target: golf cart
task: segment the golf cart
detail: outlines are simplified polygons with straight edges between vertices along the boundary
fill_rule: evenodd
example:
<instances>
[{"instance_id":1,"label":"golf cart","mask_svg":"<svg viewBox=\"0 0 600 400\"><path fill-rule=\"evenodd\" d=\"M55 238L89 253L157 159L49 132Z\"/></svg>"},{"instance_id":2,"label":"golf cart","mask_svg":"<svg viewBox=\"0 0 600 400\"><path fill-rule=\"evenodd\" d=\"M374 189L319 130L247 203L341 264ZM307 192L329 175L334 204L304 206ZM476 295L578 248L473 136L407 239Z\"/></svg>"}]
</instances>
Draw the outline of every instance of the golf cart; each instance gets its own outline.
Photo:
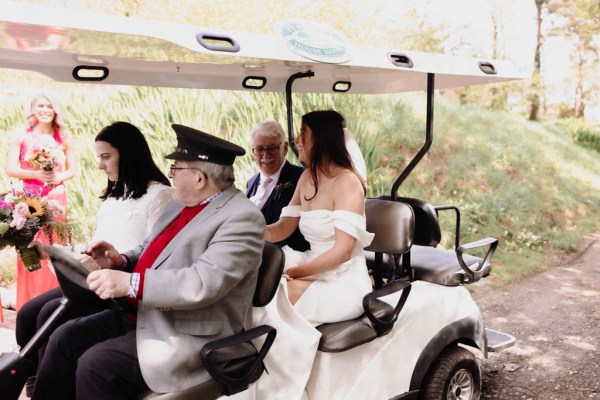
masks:
<instances>
[{"instance_id":1,"label":"golf cart","mask_svg":"<svg viewBox=\"0 0 600 400\"><path fill-rule=\"evenodd\" d=\"M398 196L399 188L433 143L434 91L440 89L506 81L522 77L510 63L388 49L351 46L335 30L303 20L281 24L277 35L254 34L55 10L44 7L5 3L0 21L0 68L38 71L57 81L285 93L290 147L295 150L293 138L293 93L379 94L426 90L426 127L424 144L400 174L388 192L366 200L367 230L376 234L365 254L375 289L364 298L365 314L354 320L319 326L322 338L307 388L308 399L479 399L481 386L480 362L489 352L512 346L514 337L485 327L479 309L464 286L486 277L491 271L493 254L499 242L494 237L460 244L460 210L451 206L436 207L423 200ZM251 399L253 385L263 372L262 360L277 332L266 326L237 335L230 340L252 340L268 335L257 355L245 360L233 360L222 370L212 367L210 354L229 344L225 339L201 355L213 378L215 390L192 388L184 393L143 394L156 399L213 399L222 395ZM17 399L25 378L35 373L23 365L36 342L0 360L0 398ZM65 304L89 296L80 278L87 273L69 259L57 253L53 257L65 296ZM451 209L456 215L456 242L453 250L438 249L441 235L437 212ZM262 259L277 272L281 262L276 249ZM470 255L473 249L484 248L484 257ZM387 355L403 353L401 360ZM53 328L50 324L43 334L49 335ZM256 306L270 300L267 294ZM354 365L347 365L350 354ZM73 277L68 271L80 271ZM39 335L31 341L44 340Z\"/></svg>"}]
</instances>

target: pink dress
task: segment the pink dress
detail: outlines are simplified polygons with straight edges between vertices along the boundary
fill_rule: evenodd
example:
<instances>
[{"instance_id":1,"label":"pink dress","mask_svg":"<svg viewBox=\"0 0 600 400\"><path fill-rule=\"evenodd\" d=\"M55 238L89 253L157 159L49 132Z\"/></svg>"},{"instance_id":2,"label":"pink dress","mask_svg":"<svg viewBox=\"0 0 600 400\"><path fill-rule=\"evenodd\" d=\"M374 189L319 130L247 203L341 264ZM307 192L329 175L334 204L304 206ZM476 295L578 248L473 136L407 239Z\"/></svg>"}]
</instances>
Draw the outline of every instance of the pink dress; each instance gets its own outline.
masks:
<instances>
[{"instance_id":1,"label":"pink dress","mask_svg":"<svg viewBox=\"0 0 600 400\"><path fill-rule=\"evenodd\" d=\"M58 282L55 276L49 267L47 261L42 260L42 268L32 272L27 271L19 257L17 257L17 297L16 306L17 310L30 299L51 289L58 287ZM19 157L21 168L28 169L35 169L27 160L28 153L37 148L43 147L43 144L53 140L55 146L62 146L62 139L58 131L55 130L51 138L44 135L40 135L29 129L26 134L25 138L21 144ZM67 197L65 187L62 182L54 187L49 187L45 185L43 181L32 179L24 179L23 184L24 188L30 192L42 195L57 202L64 208L66 217ZM62 151L63 156L57 163L54 168L55 173L64 170L66 156L65 151L63 146ZM43 243L49 243L45 235L39 234L35 239ZM54 238L54 242L58 242L58 238Z\"/></svg>"}]
</instances>

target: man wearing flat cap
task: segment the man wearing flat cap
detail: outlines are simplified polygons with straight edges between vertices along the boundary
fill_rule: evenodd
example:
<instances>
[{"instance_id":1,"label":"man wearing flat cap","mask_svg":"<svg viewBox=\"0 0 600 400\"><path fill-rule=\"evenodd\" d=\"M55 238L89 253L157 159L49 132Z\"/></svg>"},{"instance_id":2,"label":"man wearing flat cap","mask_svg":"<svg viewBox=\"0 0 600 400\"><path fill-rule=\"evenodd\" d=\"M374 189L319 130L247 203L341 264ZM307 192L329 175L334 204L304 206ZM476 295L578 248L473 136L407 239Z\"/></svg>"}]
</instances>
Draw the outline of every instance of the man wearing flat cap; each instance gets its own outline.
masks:
<instances>
[{"instance_id":1,"label":"man wearing flat cap","mask_svg":"<svg viewBox=\"0 0 600 400\"><path fill-rule=\"evenodd\" d=\"M261 212L234 185L233 163L236 157L245 154L244 149L229 142L183 125L173 125L177 138L177 149L165 157L173 160L169 176L174 181L176 199L167 206L146 241L134 250L121 255L109 243L102 241L91 244L88 252L103 268L88 275L88 286L103 299L129 297L133 312L109 310L65 323L52 334L36 380L32 399L115 399L132 398L149 388L160 393L185 390L210 379L199 358L200 350L207 342L242 331L246 323L251 322L251 306L262 252L265 223Z\"/></svg>"}]
</instances>

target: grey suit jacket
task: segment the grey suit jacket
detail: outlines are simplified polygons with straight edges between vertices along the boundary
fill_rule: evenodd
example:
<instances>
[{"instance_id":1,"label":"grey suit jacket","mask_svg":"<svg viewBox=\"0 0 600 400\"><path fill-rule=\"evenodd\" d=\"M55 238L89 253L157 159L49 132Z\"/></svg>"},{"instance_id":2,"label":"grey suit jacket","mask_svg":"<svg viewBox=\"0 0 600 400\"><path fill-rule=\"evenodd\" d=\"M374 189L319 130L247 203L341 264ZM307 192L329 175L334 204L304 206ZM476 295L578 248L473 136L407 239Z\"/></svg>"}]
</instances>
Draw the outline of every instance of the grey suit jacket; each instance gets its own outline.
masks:
<instances>
[{"instance_id":1,"label":"grey suit jacket","mask_svg":"<svg viewBox=\"0 0 600 400\"><path fill-rule=\"evenodd\" d=\"M136 335L139 363L146 383L154 392L167 392L183 390L210 379L199 358L200 349L207 342L239 332L251 323L252 300L262 253L265 224L263 216L253 203L248 200L243 193L232 186L215 199L180 231L158 257L150 269L146 271L142 300L139 304ZM173 201L166 207L145 243L125 254L130 260L129 269L133 268L147 245L179 215L183 207L179 202ZM239 357L246 354L234 354L230 358Z\"/></svg>"}]
</instances>

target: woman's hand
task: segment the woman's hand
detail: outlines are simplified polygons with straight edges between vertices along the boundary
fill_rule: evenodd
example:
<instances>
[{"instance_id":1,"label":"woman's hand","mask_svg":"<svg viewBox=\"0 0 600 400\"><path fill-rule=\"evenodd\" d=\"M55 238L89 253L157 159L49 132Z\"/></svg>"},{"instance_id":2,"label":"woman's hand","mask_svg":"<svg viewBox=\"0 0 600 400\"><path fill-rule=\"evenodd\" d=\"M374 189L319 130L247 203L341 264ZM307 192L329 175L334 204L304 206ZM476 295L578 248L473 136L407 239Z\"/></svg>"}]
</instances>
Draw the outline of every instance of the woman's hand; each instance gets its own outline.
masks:
<instances>
[{"instance_id":1,"label":"woman's hand","mask_svg":"<svg viewBox=\"0 0 600 400\"><path fill-rule=\"evenodd\" d=\"M284 278L285 276L287 280L291 280L303 277L299 275L298 266L294 266L287 269L284 273Z\"/></svg>"},{"instance_id":2,"label":"woman's hand","mask_svg":"<svg viewBox=\"0 0 600 400\"><path fill-rule=\"evenodd\" d=\"M41 174L41 179L45 184L47 186L51 187L56 185L61 182L57 179L57 176L56 174L53 170L49 171L44 170L40 170Z\"/></svg>"},{"instance_id":3,"label":"woman's hand","mask_svg":"<svg viewBox=\"0 0 600 400\"><path fill-rule=\"evenodd\" d=\"M30 248L34 248L41 260L42 259L50 259L43 249L43 245L44 246L41 242L37 241L33 241L26 247ZM20 252L17 246L16 248L17 254L18 254L20 258Z\"/></svg>"}]
</instances>

